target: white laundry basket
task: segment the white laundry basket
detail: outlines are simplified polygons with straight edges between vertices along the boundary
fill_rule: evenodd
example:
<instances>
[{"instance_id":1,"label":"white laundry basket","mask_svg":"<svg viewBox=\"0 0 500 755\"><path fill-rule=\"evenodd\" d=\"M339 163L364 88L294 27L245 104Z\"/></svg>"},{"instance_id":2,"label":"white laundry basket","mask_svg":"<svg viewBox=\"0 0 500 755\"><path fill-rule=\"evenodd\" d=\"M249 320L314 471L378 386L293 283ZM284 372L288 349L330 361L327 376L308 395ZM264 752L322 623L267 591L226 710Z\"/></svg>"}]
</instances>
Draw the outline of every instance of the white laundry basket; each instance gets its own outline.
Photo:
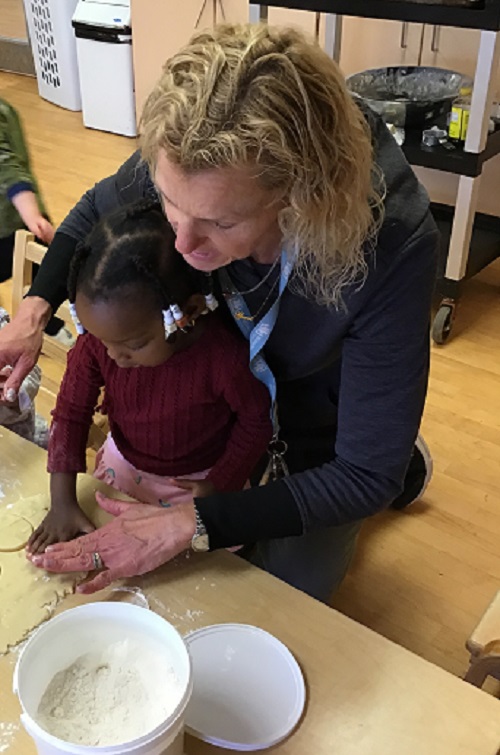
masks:
<instances>
[{"instance_id":1,"label":"white laundry basket","mask_svg":"<svg viewBox=\"0 0 500 755\"><path fill-rule=\"evenodd\" d=\"M75 40L71 24L71 20L77 4L78 0L24 0L25 10L37 77L39 95L45 99L66 109L77 111L81 110L81 100Z\"/></svg>"}]
</instances>

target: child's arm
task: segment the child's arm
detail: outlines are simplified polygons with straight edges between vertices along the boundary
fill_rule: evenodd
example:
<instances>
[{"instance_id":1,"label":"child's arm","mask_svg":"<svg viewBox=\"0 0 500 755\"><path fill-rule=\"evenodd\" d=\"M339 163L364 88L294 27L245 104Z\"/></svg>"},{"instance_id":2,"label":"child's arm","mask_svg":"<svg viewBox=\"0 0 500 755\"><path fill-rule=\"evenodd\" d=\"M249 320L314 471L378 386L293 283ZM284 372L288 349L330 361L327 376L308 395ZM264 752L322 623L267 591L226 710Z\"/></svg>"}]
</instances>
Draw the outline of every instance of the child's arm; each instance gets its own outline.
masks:
<instances>
[{"instance_id":1,"label":"child's arm","mask_svg":"<svg viewBox=\"0 0 500 755\"><path fill-rule=\"evenodd\" d=\"M100 389L104 383L97 352L100 345L92 336L86 334L78 338L75 345L68 355L67 366L56 402L50 433L48 453L48 470L51 475L51 508L47 516L28 543L28 554L40 553L51 543L71 539L80 533L91 531L93 527L78 505L76 490L77 473L86 471L86 444L89 430L98 400Z\"/></svg>"},{"instance_id":2,"label":"child's arm","mask_svg":"<svg viewBox=\"0 0 500 755\"><path fill-rule=\"evenodd\" d=\"M101 351L105 353L104 347L90 334L85 334L78 337L75 345L68 353L66 368L53 412L48 451L48 461L47 468L50 474L86 472L86 447L89 431L99 398L100 389L105 384L99 359Z\"/></svg>"},{"instance_id":3,"label":"child's arm","mask_svg":"<svg viewBox=\"0 0 500 755\"><path fill-rule=\"evenodd\" d=\"M78 504L76 490L76 473L53 473L51 477L50 485L51 501L51 509L41 524L34 532L28 542L27 549L28 554L32 555L44 552L47 546L57 542L68 541L82 534L90 533L95 529L93 525L83 512Z\"/></svg>"},{"instance_id":4,"label":"child's arm","mask_svg":"<svg viewBox=\"0 0 500 755\"><path fill-rule=\"evenodd\" d=\"M51 243L55 233L53 226L41 213L35 193L27 187L20 191L13 194L12 188L10 194L11 201L17 210L27 228L38 238L47 244Z\"/></svg>"},{"instance_id":5,"label":"child's arm","mask_svg":"<svg viewBox=\"0 0 500 755\"><path fill-rule=\"evenodd\" d=\"M272 426L270 418L270 396L265 386L252 375L248 366L248 344L242 344L242 350L238 349L224 371L225 379L223 394L235 416L235 422L231 431L224 453L214 466L206 478L219 492L241 490L265 452L272 437ZM229 356L226 350L225 357Z\"/></svg>"},{"instance_id":6,"label":"child's arm","mask_svg":"<svg viewBox=\"0 0 500 755\"><path fill-rule=\"evenodd\" d=\"M28 151L25 142L21 124L15 111L4 103L0 110L0 193L8 198L14 206L28 229L45 243L50 243L54 235L54 229L48 220L44 217L35 192L35 181L30 170Z\"/></svg>"}]
</instances>

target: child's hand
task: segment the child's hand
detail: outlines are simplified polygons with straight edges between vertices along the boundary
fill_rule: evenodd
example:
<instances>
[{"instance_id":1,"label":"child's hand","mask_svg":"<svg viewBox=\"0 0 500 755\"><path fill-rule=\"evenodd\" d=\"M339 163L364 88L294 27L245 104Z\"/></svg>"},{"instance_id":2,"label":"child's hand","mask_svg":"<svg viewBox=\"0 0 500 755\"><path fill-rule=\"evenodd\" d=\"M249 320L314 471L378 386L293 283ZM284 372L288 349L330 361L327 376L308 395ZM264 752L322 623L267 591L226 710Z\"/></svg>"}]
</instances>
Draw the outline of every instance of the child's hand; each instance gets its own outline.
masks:
<instances>
[{"instance_id":1,"label":"child's hand","mask_svg":"<svg viewBox=\"0 0 500 755\"><path fill-rule=\"evenodd\" d=\"M12 202L16 208L26 226L36 237L41 239L44 243L49 244L52 242L55 232L53 227L49 221L41 214L36 196L33 191L28 190L17 193L12 199Z\"/></svg>"},{"instance_id":2,"label":"child's hand","mask_svg":"<svg viewBox=\"0 0 500 755\"><path fill-rule=\"evenodd\" d=\"M52 241L55 234L55 230L49 221L41 215L38 215L31 219L28 228L38 238L42 240L45 244L49 245Z\"/></svg>"},{"instance_id":3,"label":"child's hand","mask_svg":"<svg viewBox=\"0 0 500 755\"><path fill-rule=\"evenodd\" d=\"M192 492L193 498L199 498L208 496L214 494L216 490L215 486L209 480L191 480L179 478L174 478L170 480L170 482L180 488Z\"/></svg>"},{"instance_id":4,"label":"child's hand","mask_svg":"<svg viewBox=\"0 0 500 755\"><path fill-rule=\"evenodd\" d=\"M82 534L87 534L95 530L94 526L76 503L58 508L52 508L40 525L31 536L26 547L27 556L30 560L32 555L43 553L48 546L55 543L71 540Z\"/></svg>"}]
</instances>

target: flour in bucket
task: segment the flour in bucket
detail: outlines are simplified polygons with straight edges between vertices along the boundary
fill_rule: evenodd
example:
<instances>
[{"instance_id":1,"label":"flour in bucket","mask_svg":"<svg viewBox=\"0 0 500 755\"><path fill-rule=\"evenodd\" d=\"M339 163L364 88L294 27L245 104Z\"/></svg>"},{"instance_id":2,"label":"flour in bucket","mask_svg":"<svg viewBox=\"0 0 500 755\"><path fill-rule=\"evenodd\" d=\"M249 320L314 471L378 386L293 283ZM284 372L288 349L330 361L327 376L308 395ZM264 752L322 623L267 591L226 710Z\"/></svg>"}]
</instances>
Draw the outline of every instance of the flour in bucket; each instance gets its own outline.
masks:
<instances>
[{"instance_id":1,"label":"flour in bucket","mask_svg":"<svg viewBox=\"0 0 500 755\"><path fill-rule=\"evenodd\" d=\"M126 639L109 644L103 650L82 654L70 665L53 676L41 697L36 717L37 723L49 733L58 738L74 744L94 746L107 746L121 744L143 736L153 730L170 716L178 703L180 683L168 662L136 643Z\"/></svg>"}]
</instances>

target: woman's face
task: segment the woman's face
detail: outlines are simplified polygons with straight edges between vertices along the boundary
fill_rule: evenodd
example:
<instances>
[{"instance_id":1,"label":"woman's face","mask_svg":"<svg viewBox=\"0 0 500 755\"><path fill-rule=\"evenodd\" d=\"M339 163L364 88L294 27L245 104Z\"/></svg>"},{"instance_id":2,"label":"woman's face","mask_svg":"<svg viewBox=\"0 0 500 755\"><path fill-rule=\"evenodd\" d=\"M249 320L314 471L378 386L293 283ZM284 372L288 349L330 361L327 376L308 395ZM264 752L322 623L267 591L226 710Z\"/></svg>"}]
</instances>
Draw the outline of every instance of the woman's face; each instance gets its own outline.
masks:
<instances>
[{"instance_id":1,"label":"woman's face","mask_svg":"<svg viewBox=\"0 0 500 755\"><path fill-rule=\"evenodd\" d=\"M207 272L226 265L235 260L251 257L260 263L272 263L281 252L281 234L278 223L278 214L283 204L275 193L262 187L255 173L245 168L216 168L188 174L167 159L165 152L161 150L156 167L155 183L160 195L165 213L176 234L176 247L190 265L196 269Z\"/></svg>"}]
</instances>

